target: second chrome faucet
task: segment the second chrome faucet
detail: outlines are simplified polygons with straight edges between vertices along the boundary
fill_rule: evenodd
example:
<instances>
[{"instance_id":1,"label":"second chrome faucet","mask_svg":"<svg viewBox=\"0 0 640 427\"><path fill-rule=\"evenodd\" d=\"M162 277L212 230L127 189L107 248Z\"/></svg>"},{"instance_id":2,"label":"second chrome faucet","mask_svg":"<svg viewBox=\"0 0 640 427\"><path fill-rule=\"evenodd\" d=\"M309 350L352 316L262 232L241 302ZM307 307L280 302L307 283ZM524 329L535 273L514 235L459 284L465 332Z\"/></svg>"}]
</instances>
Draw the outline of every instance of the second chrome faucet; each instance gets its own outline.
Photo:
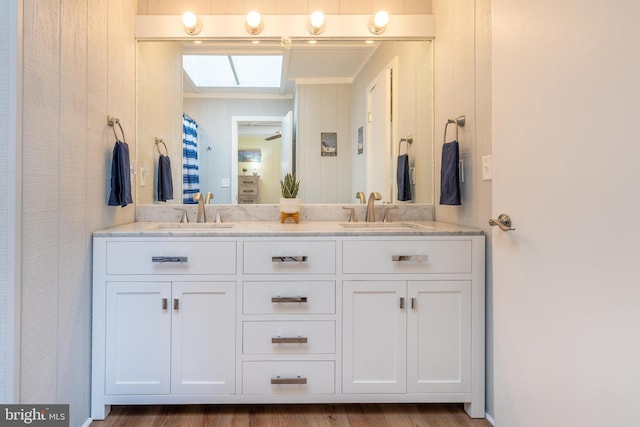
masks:
<instances>
[{"instance_id":1,"label":"second chrome faucet","mask_svg":"<svg viewBox=\"0 0 640 427\"><path fill-rule=\"evenodd\" d=\"M374 204L376 200L381 200L381 194L378 192L372 192L369 196L367 204L367 207L365 221L368 222L375 222L375 213Z\"/></svg>"}]
</instances>

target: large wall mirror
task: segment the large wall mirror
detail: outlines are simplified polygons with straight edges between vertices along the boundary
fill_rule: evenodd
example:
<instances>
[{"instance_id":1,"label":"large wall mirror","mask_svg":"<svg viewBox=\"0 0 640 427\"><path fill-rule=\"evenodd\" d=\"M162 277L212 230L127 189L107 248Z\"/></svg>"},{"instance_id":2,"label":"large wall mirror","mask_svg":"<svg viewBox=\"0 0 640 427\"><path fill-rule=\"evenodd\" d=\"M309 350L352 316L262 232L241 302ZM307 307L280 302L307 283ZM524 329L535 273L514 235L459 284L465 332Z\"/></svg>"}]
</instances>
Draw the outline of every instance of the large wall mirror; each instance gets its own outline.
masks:
<instances>
[{"instance_id":1,"label":"large wall mirror","mask_svg":"<svg viewBox=\"0 0 640 427\"><path fill-rule=\"evenodd\" d=\"M213 203L278 203L280 177L292 170L302 182L299 195L303 203L356 203L355 192L380 192L386 202L398 202L397 185L398 157L408 153L412 203L434 203L432 107L433 103L432 42L425 40L366 42L362 40L320 40L312 44L305 40L293 40L290 46L283 47L280 42L220 41L139 41L137 53L137 200L139 204L158 204L157 189L158 158L161 153L170 157L174 188L173 204L183 204L183 183L194 181L193 168L183 158L183 129L197 128L198 191L214 193ZM248 182L257 183L257 189L247 190Z\"/></svg>"}]
</instances>

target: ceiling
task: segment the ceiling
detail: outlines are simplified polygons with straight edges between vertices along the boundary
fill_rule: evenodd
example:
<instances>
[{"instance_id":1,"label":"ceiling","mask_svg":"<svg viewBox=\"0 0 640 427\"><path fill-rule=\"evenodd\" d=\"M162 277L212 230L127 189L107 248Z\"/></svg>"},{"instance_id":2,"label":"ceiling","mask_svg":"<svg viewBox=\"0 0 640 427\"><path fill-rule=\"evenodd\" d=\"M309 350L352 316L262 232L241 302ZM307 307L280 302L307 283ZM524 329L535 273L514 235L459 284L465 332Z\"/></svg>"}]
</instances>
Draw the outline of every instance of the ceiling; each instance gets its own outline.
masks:
<instances>
[{"instance_id":1,"label":"ceiling","mask_svg":"<svg viewBox=\"0 0 640 427\"><path fill-rule=\"evenodd\" d=\"M197 88L184 72L183 92L188 96L244 96L253 95L291 97L295 86L295 82L308 84L315 83L344 83L353 81L378 47L380 43L366 43L362 41L318 41L314 45L306 41L297 41L288 48L281 47L280 42L262 42L258 44L253 44L246 42L210 42L197 45L192 43L184 45L183 52L190 54L271 54L278 53L283 55L282 83L280 88Z\"/></svg>"}]
</instances>

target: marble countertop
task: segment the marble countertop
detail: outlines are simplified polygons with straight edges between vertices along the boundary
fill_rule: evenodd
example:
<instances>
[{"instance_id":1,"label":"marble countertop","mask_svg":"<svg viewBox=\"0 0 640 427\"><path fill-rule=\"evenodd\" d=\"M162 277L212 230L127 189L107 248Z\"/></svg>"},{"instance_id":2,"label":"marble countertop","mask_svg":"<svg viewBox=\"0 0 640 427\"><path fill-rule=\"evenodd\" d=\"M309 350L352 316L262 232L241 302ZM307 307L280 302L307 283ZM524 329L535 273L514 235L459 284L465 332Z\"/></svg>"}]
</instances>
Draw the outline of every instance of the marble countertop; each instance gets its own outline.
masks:
<instances>
[{"instance_id":1,"label":"marble countertop","mask_svg":"<svg viewBox=\"0 0 640 427\"><path fill-rule=\"evenodd\" d=\"M484 235L480 229L432 221L402 221L387 223L378 222L374 223L359 222L353 223L330 221L301 221L297 224L289 221L282 224L278 221L243 221L223 223L191 223L185 224L161 222L134 222L93 232L93 237L253 237L314 236L318 237L341 236L438 236Z\"/></svg>"}]
</instances>

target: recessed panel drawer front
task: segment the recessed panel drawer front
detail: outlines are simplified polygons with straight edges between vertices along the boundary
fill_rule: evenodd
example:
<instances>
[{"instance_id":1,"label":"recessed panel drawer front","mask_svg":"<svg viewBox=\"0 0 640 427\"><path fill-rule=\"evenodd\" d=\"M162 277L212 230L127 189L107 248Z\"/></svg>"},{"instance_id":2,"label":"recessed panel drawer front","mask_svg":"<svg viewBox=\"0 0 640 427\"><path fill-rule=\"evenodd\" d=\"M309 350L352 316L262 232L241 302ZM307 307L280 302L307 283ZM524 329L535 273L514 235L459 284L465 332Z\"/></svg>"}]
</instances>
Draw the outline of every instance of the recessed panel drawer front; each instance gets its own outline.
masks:
<instances>
[{"instance_id":1,"label":"recessed panel drawer front","mask_svg":"<svg viewBox=\"0 0 640 427\"><path fill-rule=\"evenodd\" d=\"M329 241L307 242L301 241L272 241L244 242L244 274L335 274L335 242Z\"/></svg>"},{"instance_id":2,"label":"recessed panel drawer front","mask_svg":"<svg viewBox=\"0 0 640 427\"><path fill-rule=\"evenodd\" d=\"M335 281L293 281L291 282L243 282L243 314L335 314Z\"/></svg>"},{"instance_id":3,"label":"recessed panel drawer front","mask_svg":"<svg viewBox=\"0 0 640 427\"><path fill-rule=\"evenodd\" d=\"M271 361L267 362L259 361L257 362L243 362L243 394L265 394L288 395L323 394L333 394L335 389L334 361Z\"/></svg>"},{"instance_id":4,"label":"recessed panel drawer front","mask_svg":"<svg viewBox=\"0 0 640 427\"><path fill-rule=\"evenodd\" d=\"M344 241L343 272L356 274L377 273L435 273L439 274L456 273L471 273L472 246L471 241L451 240L427 240L423 241Z\"/></svg>"},{"instance_id":5,"label":"recessed panel drawer front","mask_svg":"<svg viewBox=\"0 0 640 427\"><path fill-rule=\"evenodd\" d=\"M265 321L263 322L243 322L243 354L330 354L335 353L335 321Z\"/></svg>"},{"instance_id":6,"label":"recessed panel drawer front","mask_svg":"<svg viewBox=\"0 0 640 427\"><path fill-rule=\"evenodd\" d=\"M236 274L236 242L199 242L193 241L185 242L167 241L123 242L115 241L107 243L107 274L125 274L129 275L164 274Z\"/></svg>"}]
</instances>

